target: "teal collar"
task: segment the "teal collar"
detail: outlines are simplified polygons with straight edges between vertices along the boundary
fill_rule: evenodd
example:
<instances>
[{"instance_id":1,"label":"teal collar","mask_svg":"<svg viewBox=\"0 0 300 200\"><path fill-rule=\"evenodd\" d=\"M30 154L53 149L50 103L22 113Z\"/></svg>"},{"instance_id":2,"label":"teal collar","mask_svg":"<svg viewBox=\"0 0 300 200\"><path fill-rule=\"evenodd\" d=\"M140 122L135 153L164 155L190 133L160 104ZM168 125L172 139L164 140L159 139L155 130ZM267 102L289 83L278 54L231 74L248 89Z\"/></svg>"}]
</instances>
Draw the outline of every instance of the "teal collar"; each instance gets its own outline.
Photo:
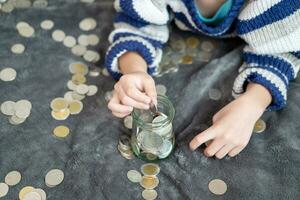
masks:
<instances>
[{"instance_id":1,"label":"teal collar","mask_svg":"<svg viewBox=\"0 0 300 200\"><path fill-rule=\"evenodd\" d=\"M227 17L228 13L229 13L233 3L233 0L227 0L218 10L212 18L207 18L203 16L202 15L199 10L200 9L197 9L198 11L198 15L201 20L205 23L211 25L215 25L217 24ZM198 8L198 7L195 1L194 2L196 8Z\"/></svg>"}]
</instances>

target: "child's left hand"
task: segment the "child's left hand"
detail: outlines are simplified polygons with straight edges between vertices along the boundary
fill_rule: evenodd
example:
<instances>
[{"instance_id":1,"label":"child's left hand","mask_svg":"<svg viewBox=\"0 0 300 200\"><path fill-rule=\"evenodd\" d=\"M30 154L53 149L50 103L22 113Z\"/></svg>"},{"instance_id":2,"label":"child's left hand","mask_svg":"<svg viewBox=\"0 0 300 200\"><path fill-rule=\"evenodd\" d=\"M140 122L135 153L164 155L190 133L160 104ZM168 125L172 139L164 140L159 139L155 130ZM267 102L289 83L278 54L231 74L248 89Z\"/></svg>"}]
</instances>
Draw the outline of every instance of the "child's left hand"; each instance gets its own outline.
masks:
<instances>
[{"instance_id":1,"label":"child's left hand","mask_svg":"<svg viewBox=\"0 0 300 200\"><path fill-rule=\"evenodd\" d=\"M270 103L272 98L270 94L264 87L254 83L250 83L247 88L247 91L241 96L221 109L220 111L213 116L213 125L209 128L196 136L194 138L190 143L190 147L193 151L202 144L210 140L213 140L211 144L205 149L204 154L207 156L215 156L220 159L227 155L227 154L232 157L239 153L245 148L249 141L252 134L253 128L256 122L261 116L267 107Z\"/></svg>"}]
</instances>

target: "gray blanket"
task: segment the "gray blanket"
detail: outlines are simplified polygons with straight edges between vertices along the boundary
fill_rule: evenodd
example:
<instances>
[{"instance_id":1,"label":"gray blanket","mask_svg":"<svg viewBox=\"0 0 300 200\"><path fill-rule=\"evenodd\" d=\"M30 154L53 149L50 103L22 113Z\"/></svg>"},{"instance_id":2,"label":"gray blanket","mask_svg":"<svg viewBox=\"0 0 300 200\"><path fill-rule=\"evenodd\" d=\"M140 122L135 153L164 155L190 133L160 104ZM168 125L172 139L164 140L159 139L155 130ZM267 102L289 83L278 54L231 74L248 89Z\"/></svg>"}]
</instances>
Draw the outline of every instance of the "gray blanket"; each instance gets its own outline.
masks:
<instances>
[{"instance_id":1,"label":"gray blanket","mask_svg":"<svg viewBox=\"0 0 300 200\"><path fill-rule=\"evenodd\" d=\"M0 13L0 69L10 66L16 69L18 74L16 80L9 82L0 82L0 101L27 99L33 103L32 113L25 123L17 126L12 126L4 115L0 114L0 182L4 181L5 174L12 170L19 170L23 177L18 185L10 188L8 195L1 199L16 200L21 188L28 185L45 189L49 200L92 200L96 199L123 200L141 199L142 188L137 184L130 183L125 175L129 169L139 169L144 162L138 159L127 160L120 156L116 148L119 134L130 131L123 127L123 121L113 117L107 108L104 94L113 88L114 80L110 77L101 76L96 78L88 77L88 83L97 85L100 91L94 96L83 99L84 109L79 115L70 117L62 122L54 120L50 113L50 102L53 98L61 96L67 91L66 84L71 76L67 66L74 61L83 61L83 59L72 55L71 51L60 43L54 42L51 38L51 32L43 30L38 26L43 19L52 19L55 23L55 29L62 29L68 34L78 37L82 33L78 26L79 21L86 17L92 17L98 20L98 27L92 32L101 36L101 44L94 49L101 52L103 58L108 45L107 37L112 28L112 18L113 14L112 1L102 0L92 4L81 3L77 0L50 0L47 9L34 9L16 10L9 14ZM204 157L202 148L193 152L189 150L187 145L192 137L210 125L213 114L232 100L231 89L238 68L242 62L241 53L243 48L234 40L214 40L217 48L210 63L197 62L189 66L180 66L178 73L170 73L156 79L156 82L166 85L168 90L167 94L173 103L176 110L174 124L177 141L176 149L169 158L159 163L161 170L159 176L158 199L171 200L244 199L300 199L300 124L299 120L300 106L300 78L290 84L287 107L281 111L265 113L263 117L267 124L267 130L261 134L254 134L247 148L237 157L220 160ZM65 173L65 178L62 184L54 188L48 188L44 182L45 174L52 168L62 169ZM34 38L25 39L19 36L15 28L17 21L28 21L36 30ZM209 192L208 185L209 181L216 178L224 180L228 186L228 192L222 196L216 196ZM59 139L53 136L52 129L61 124L67 125L72 133L65 139ZM10 52L11 45L21 41L26 47L25 54L15 55ZM223 93L220 101L212 101L208 96L209 87L218 89ZM187 35L187 33L175 31L171 34ZM95 65L103 68L103 59ZM199 36L202 41L206 38Z\"/></svg>"}]
</instances>

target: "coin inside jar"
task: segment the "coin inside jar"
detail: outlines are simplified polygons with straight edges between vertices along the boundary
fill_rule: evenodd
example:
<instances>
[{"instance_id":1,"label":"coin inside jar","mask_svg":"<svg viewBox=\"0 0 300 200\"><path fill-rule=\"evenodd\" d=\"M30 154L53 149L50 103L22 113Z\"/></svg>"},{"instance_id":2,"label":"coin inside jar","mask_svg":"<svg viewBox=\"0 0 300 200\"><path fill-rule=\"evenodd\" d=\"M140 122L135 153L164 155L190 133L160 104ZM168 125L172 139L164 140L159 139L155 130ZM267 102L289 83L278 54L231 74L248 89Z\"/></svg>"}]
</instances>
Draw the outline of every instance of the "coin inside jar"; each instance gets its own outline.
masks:
<instances>
[{"instance_id":1,"label":"coin inside jar","mask_svg":"<svg viewBox=\"0 0 300 200\"><path fill-rule=\"evenodd\" d=\"M157 177L153 176L143 176L141 182L140 180L140 184L143 188L148 189L153 189L157 187L159 183L159 181Z\"/></svg>"}]
</instances>

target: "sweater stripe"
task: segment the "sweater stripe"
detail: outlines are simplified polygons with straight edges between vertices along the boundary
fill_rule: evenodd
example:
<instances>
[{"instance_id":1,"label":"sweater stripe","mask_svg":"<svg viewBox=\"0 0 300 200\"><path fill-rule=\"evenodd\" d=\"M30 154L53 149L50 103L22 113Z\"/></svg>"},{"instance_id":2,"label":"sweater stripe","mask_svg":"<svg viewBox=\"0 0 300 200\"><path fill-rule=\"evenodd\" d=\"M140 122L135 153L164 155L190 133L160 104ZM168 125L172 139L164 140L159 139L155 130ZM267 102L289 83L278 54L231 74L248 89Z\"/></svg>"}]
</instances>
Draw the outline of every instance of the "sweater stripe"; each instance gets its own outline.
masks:
<instances>
[{"instance_id":1,"label":"sweater stripe","mask_svg":"<svg viewBox=\"0 0 300 200\"><path fill-rule=\"evenodd\" d=\"M127 23L137 28L141 28L145 26L149 25L149 23L136 20L133 18L129 16L122 13L117 13L114 20L115 23L121 23L119 22L126 23Z\"/></svg>"}]
</instances>

